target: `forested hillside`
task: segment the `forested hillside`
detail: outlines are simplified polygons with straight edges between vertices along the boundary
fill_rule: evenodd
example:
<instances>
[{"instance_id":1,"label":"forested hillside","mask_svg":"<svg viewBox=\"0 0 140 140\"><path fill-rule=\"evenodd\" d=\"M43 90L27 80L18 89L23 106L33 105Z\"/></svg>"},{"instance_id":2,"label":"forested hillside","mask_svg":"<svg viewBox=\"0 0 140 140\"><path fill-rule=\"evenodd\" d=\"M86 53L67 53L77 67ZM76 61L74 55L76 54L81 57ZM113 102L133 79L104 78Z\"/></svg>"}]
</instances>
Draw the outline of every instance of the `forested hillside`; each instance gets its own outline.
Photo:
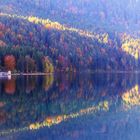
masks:
<instances>
[{"instance_id":1,"label":"forested hillside","mask_svg":"<svg viewBox=\"0 0 140 140\"><path fill-rule=\"evenodd\" d=\"M49 24L45 22L45 26L38 21L40 19L33 18L29 18L28 21L24 19L20 18L11 17L5 16L1 16L1 20L0 27L1 31L0 33L1 37L0 44L1 62L1 66L7 69L20 71L27 72L38 71L43 72L45 67L47 68L51 66L50 70L46 72L53 72L54 66L56 70L71 71L75 71L87 69L96 70L133 70L136 66L136 62L133 56L124 52L121 47L122 47L120 38L114 35L114 39L110 39L113 35L108 33L99 35L100 34L92 34L92 36L81 32L77 32L69 30L60 30L57 25L57 29L54 25L53 27L53 23ZM8 58L13 61L9 64ZM115 47L119 45L120 47Z\"/></svg>"},{"instance_id":2,"label":"forested hillside","mask_svg":"<svg viewBox=\"0 0 140 140\"><path fill-rule=\"evenodd\" d=\"M22 2L19 0L0 0L0 5L0 70L10 70L20 72L45 72L64 71L68 72L73 71L86 71L84 70L99 71L130 70L136 70L140 67L139 62L140 42L138 28L140 18L137 5L140 1L124 1L118 2L108 0L106 3L104 0L99 1L99 0L94 1L88 0L80 0L76 2L72 0L67 2L56 0L52 1L48 0L41 1L37 0L30 1L24 0ZM126 7L131 10L126 12ZM137 31L131 31L134 27ZM132 10L136 7L137 12Z\"/></svg>"},{"instance_id":3,"label":"forested hillside","mask_svg":"<svg viewBox=\"0 0 140 140\"><path fill-rule=\"evenodd\" d=\"M0 3L0 10L4 12L9 13L18 14L26 16L28 15L37 16L50 19L73 27L91 30L96 30L100 28L103 29L103 28L112 30L116 29L120 31L123 30L136 30L139 28L140 22L140 11L139 7L140 3L140 0L117 0L119 1L113 0L76 0L78 1L72 0L67 1L65 0L31 0L33 1L25 0L1 0Z\"/></svg>"}]
</instances>

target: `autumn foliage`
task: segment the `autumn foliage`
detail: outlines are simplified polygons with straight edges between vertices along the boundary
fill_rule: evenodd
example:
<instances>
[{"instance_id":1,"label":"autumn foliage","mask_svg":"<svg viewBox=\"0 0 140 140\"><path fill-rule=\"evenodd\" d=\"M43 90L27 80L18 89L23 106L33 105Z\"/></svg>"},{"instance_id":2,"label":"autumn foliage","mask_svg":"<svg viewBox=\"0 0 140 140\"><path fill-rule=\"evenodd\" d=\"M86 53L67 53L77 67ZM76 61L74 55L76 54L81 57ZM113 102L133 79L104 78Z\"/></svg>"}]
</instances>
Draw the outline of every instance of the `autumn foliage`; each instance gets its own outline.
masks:
<instances>
[{"instance_id":1,"label":"autumn foliage","mask_svg":"<svg viewBox=\"0 0 140 140\"><path fill-rule=\"evenodd\" d=\"M52 73L58 71L72 72L88 70L95 71L129 70L130 71L134 70L140 67L139 58L139 40L136 35L130 35L126 33L100 31L96 32L91 32L80 29L68 27L57 22L52 22L51 20L34 17L26 17L22 16L5 14L1 14L0 25L1 31L0 36L1 34L0 48L1 64L0 62L1 69L12 70L20 72L39 72Z\"/></svg>"},{"instance_id":2,"label":"autumn foliage","mask_svg":"<svg viewBox=\"0 0 140 140\"><path fill-rule=\"evenodd\" d=\"M16 62L15 57L12 55L6 55L4 58L4 65L7 70L11 70L11 71L15 70Z\"/></svg>"},{"instance_id":3,"label":"autumn foliage","mask_svg":"<svg viewBox=\"0 0 140 140\"><path fill-rule=\"evenodd\" d=\"M5 82L5 90L6 94L7 94L11 95L15 93L16 89L16 83L15 79L12 79Z\"/></svg>"}]
</instances>

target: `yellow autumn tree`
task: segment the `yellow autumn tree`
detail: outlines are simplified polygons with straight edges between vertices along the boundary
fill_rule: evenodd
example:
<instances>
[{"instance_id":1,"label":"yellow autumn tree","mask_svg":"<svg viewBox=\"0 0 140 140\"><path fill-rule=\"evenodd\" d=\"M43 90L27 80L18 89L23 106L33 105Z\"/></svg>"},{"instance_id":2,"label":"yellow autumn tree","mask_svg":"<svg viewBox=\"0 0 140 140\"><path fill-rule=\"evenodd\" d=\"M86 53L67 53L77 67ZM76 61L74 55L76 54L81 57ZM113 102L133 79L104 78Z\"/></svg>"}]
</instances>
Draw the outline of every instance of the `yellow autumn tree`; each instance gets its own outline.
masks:
<instances>
[{"instance_id":1,"label":"yellow autumn tree","mask_svg":"<svg viewBox=\"0 0 140 140\"><path fill-rule=\"evenodd\" d=\"M54 71L54 67L52 63L50 61L48 57L44 57L44 72L47 73L53 73Z\"/></svg>"}]
</instances>

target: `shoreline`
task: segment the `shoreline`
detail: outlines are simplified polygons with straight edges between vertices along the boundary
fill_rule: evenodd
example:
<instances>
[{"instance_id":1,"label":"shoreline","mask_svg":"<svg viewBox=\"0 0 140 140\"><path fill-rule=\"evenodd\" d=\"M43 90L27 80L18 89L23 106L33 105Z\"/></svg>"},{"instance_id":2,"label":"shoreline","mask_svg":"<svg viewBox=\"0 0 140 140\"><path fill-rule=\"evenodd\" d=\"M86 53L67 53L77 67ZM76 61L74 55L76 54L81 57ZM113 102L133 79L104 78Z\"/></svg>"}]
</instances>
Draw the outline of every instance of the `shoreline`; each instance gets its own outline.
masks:
<instances>
[{"instance_id":1,"label":"shoreline","mask_svg":"<svg viewBox=\"0 0 140 140\"><path fill-rule=\"evenodd\" d=\"M62 71L64 72L60 72L48 73L42 73L38 72L32 73L13 73L10 75L15 76L29 76L27 75L32 76L34 76L41 75L39 76L43 75L41 76L45 75L43 76L48 75L52 75L58 73L59 75L59 73L63 74L61 73L65 74L76 73L81 73L79 74L84 73L94 74L99 73L100 74L101 73L112 74L116 74L114 73L119 74L140 74L140 71L90 71L76 72L66 72Z\"/></svg>"},{"instance_id":2,"label":"shoreline","mask_svg":"<svg viewBox=\"0 0 140 140\"><path fill-rule=\"evenodd\" d=\"M15 76L26 76L31 75L32 76L36 76L41 75L39 76L44 75L51 75L55 73L13 73L10 75Z\"/></svg>"}]
</instances>

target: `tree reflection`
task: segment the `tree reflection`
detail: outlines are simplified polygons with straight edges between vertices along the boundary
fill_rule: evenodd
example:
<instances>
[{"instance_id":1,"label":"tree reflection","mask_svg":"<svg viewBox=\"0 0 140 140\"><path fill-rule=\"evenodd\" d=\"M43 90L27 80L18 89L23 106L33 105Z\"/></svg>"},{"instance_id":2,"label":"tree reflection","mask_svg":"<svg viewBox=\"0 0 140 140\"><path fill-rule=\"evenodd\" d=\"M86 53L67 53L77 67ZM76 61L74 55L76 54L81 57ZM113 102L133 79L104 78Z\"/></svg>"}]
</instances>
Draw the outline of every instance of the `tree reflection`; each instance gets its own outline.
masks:
<instances>
[{"instance_id":1,"label":"tree reflection","mask_svg":"<svg viewBox=\"0 0 140 140\"><path fill-rule=\"evenodd\" d=\"M6 103L0 107L8 114L8 116L2 126L5 130L12 129L18 129L28 125L28 129L37 129L41 127L55 125L65 121L77 118L86 115L99 113L108 114L121 111L125 112L124 107L128 104L135 105L139 105L139 84L136 80L134 74L94 74L88 75L80 74L75 76L71 74L63 75L59 74L59 75L37 76L33 76L19 77L12 79L11 83L15 86L5 86L9 85L9 81L0 82L1 84L1 92L4 92L1 96L1 103ZM5 92L13 95L9 97ZM4 91L2 89L4 83Z\"/></svg>"},{"instance_id":2,"label":"tree reflection","mask_svg":"<svg viewBox=\"0 0 140 140\"><path fill-rule=\"evenodd\" d=\"M48 91L49 89L52 85L54 81L54 75L52 74L50 75L44 76L43 85L43 89L44 87L45 91Z\"/></svg>"},{"instance_id":3,"label":"tree reflection","mask_svg":"<svg viewBox=\"0 0 140 140\"><path fill-rule=\"evenodd\" d=\"M30 93L35 89L36 81L36 77L32 76L27 76L26 79L26 93Z\"/></svg>"},{"instance_id":4,"label":"tree reflection","mask_svg":"<svg viewBox=\"0 0 140 140\"><path fill-rule=\"evenodd\" d=\"M137 83L132 89L127 91L122 95L122 99L125 105L130 108L132 106L140 105L140 93L139 86Z\"/></svg>"},{"instance_id":5,"label":"tree reflection","mask_svg":"<svg viewBox=\"0 0 140 140\"><path fill-rule=\"evenodd\" d=\"M4 110L0 110L0 124L4 124L6 121L7 116L6 118L6 112Z\"/></svg>"},{"instance_id":6,"label":"tree reflection","mask_svg":"<svg viewBox=\"0 0 140 140\"><path fill-rule=\"evenodd\" d=\"M16 81L14 77L13 79L7 80L5 83L5 92L10 95L14 94L16 90Z\"/></svg>"}]
</instances>

